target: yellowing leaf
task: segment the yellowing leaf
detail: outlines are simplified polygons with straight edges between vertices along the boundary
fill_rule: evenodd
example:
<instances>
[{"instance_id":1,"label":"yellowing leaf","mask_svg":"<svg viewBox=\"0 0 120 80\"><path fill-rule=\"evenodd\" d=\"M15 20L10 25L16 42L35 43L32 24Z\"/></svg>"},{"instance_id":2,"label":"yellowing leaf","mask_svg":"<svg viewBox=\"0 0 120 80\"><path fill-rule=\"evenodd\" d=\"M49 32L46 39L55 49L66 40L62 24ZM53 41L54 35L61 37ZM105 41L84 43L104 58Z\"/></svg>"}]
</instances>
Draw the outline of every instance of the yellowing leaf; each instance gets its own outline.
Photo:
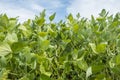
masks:
<instances>
[{"instance_id":1,"label":"yellowing leaf","mask_svg":"<svg viewBox=\"0 0 120 80\"><path fill-rule=\"evenodd\" d=\"M1 43L0 46L0 56L5 56L12 52L11 48L10 47L7 43Z\"/></svg>"}]
</instances>

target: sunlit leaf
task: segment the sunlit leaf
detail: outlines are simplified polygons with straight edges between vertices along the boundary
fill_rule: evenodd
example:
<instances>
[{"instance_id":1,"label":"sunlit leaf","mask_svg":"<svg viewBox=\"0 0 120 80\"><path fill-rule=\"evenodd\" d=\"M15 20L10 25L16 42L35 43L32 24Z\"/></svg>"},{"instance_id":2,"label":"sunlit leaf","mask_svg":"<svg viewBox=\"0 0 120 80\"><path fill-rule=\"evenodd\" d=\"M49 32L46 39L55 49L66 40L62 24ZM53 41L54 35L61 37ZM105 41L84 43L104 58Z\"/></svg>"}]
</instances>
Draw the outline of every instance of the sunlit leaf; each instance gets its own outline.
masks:
<instances>
[{"instance_id":1,"label":"sunlit leaf","mask_svg":"<svg viewBox=\"0 0 120 80\"><path fill-rule=\"evenodd\" d=\"M39 34L41 37L45 37L47 34L47 32L39 32Z\"/></svg>"},{"instance_id":2,"label":"sunlit leaf","mask_svg":"<svg viewBox=\"0 0 120 80\"><path fill-rule=\"evenodd\" d=\"M89 44L91 48L94 53L97 53L96 49L96 45L93 43L89 43Z\"/></svg>"},{"instance_id":3,"label":"sunlit leaf","mask_svg":"<svg viewBox=\"0 0 120 80\"><path fill-rule=\"evenodd\" d=\"M20 25L18 29L25 31L27 31L26 27L24 25Z\"/></svg>"},{"instance_id":4,"label":"sunlit leaf","mask_svg":"<svg viewBox=\"0 0 120 80\"><path fill-rule=\"evenodd\" d=\"M92 69L93 68L89 67L86 72L86 78L88 78L91 74L92 76Z\"/></svg>"},{"instance_id":5,"label":"sunlit leaf","mask_svg":"<svg viewBox=\"0 0 120 80\"><path fill-rule=\"evenodd\" d=\"M41 47L40 48L44 50L45 50L49 47L50 41L48 40L44 40L43 42L42 40Z\"/></svg>"},{"instance_id":6,"label":"sunlit leaf","mask_svg":"<svg viewBox=\"0 0 120 80\"><path fill-rule=\"evenodd\" d=\"M16 34L17 33L8 33L5 39L5 41L11 43L18 42L18 38Z\"/></svg>"},{"instance_id":7,"label":"sunlit leaf","mask_svg":"<svg viewBox=\"0 0 120 80\"><path fill-rule=\"evenodd\" d=\"M0 56L5 56L11 53L12 51L9 45L10 44L4 43L0 43Z\"/></svg>"},{"instance_id":8,"label":"sunlit leaf","mask_svg":"<svg viewBox=\"0 0 120 80\"><path fill-rule=\"evenodd\" d=\"M96 51L99 53L104 53L106 49L107 43L108 42L103 42L105 43L101 43L96 46Z\"/></svg>"},{"instance_id":9,"label":"sunlit leaf","mask_svg":"<svg viewBox=\"0 0 120 80\"><path fill-rule=\"evenodd\" d=\"M7 80L8 75L9 71L10 70L2 69L0 72L0 79L3 80Z\"/></svg>"}]
</instances>

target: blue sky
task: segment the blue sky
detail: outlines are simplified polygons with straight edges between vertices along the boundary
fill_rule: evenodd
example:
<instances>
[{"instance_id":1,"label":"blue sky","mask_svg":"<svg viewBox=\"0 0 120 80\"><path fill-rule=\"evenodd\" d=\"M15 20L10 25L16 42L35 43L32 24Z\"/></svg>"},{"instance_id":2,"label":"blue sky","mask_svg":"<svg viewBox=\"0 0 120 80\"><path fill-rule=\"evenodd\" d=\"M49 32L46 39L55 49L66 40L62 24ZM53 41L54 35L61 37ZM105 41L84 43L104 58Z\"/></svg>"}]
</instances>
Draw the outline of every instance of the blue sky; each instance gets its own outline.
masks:
<instances>
[{"instance_id":1,"label":"blue sky","mask_svg":"<svg viewBox=\"0 0 120 80\"><path fill-rule=\"evenodd\" d=\"M58 21L65 18L65 16L66 16L70 13L72 13L74 16L79 12L82 17L84 17L89 18L91 14L95 15L96 17L97 15L103 8L110 12L112 14L116 13L120 11L120 1L118 0L1 0L0 3L0 13L5 13L10 17L15 17L19 16L20 23L21 22L22 22L30 18L30 19L34 19L35 15L39 15L39 14L42 10L46 9L46 15L48 16L54 13L55 11L57 14L55 20Z\"/></svg>"}]
</instances>

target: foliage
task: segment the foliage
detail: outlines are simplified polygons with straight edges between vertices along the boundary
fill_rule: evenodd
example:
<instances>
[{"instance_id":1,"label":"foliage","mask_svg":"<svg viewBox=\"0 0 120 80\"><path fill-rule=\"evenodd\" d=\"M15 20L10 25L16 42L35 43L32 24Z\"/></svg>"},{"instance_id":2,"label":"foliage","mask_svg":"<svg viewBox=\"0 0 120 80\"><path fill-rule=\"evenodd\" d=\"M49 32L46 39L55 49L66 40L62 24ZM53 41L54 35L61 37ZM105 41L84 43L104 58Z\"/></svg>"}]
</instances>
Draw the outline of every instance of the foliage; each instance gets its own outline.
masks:
<instances>
[{"instance_id":1,"label":"foliage","mask_svg":"<svg viewBox=\"0 0 120 80\"><path fill-rule=\"evenodd\" d=\"M40 12L40 16L36 16L34 20L28 20L21 24L17 22L17 18L8 18L6 14L2 15L0 15L0 80L8 80L6 79L13 80L119 80L120 78L120 23L120 14L118 13L115 15L108 15L108 12L107 12L103 9L99 15L100 16L96 18L93 16L91 16L91 19L81 18L79 13L76 17L75 19L72 14L71 14L67 16L65 21L61 21L57 23L53 21L55 17L56 13L55 13L49 17L50 22L47 23L45 19L45 9L41 14Z\"/></svg>"}]
</instances>

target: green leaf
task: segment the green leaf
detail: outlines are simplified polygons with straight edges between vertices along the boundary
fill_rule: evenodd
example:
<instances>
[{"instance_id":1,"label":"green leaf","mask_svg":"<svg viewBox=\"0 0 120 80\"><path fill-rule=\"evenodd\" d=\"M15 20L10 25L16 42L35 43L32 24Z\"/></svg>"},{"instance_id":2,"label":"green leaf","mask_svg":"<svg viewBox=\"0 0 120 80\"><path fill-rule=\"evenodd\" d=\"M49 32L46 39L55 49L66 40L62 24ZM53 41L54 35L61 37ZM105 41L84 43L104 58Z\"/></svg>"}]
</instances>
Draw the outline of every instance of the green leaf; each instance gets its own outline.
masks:
<instances>
[{"instance_id":1,"label":"green leaf","mask_svg":"<svg viewBox=\"0 0 120 80\"><path fill-rule=\"evenodd\" d=\"M67 40L63 40L64 44L67 44L71 42L71 40L69 39L65 39Z\"/></svg>"},{"instance_id":2,"label":"green leaf","mask_svg":"<svg viewBox=\"0 0 120 80\"><path fill-rule=\"evenodd\" d=\"M36 69L37 63L35 59L32 63L31 61L31 67L32 69Z\"/></svg>"},{"instance_id":3,"label":"green leaf","mask_svg":"<svg viewBox=\"0 0 120 80\"><path fill-rule=\"evenodd\" d=\"M18 52L23 50L23 49L27 44L27 42L23 41L18 41L20 42L16 42L11 45L11 48L13 52Z\"/></svg>"},{"instance_id":4,"label":"green leaf","mask_svg":"<svg viewBox=\"0 0 120 80\"><path fill-rule=\"evenodd\" d=\"M76 16L79 20L80 17L80 14L79 12Z\"/></svg>"},{"instance_id":5,"label":"green leaf","mask_svg":"<svg viewBox=\"0 0 120 80\"><path fill-rule=\"evenodd\" d=\"M49 49L48 48L50 44L50 41L49 40L46 40L42 41L40 48L43 50Z\"/></svg>"},{"instance_id":6,"label":"green leaf","mask_svg":"<svg viewBox=\"0 0 120 80\"><path fill-rule=\"evenodd\" d=\"M3 56L0 58L0 65L4 66L2 67L6 66L7 62L7 58Z\"/></svg>"},{"instance_id":7,"label":"green leaf","mask_svg":"<svg viewBox=\"0 0 120 80\"><path fill-rule=\"evenodd\" d=\"M104 42L97 45L97 46L93 43L89 43L90 46L93 52L97 54L100 53L104 53L106 50L107 42Z\"/></svg>"},{"instance_id":8,"label":"green leaf","mask_svg":"<svg viewBox=\"0 0 120 80\"><path fill-rule=\"evenodd\" d=\"M95 19L93 15L91 15L91 18L92 24L95 24Z\"/></svg>"},{"instance_id":9,"label":"green leaf","mask_svg":"<svg viewBox=\"0 0 120 80\"><path fill-rule=\"evenodd\" d=\"M104 69L104 65L92 65L92 71L94 74L100 72Z\"/></svg>"},{"instance_id":10,"label":"green leaf","mask_svg":"<svg viewBox=\"0 0 120 80\"><path fill-rule=\"evenodd\" d=\"M90 46L93 52L97 54L96 47L97 46L93 43L89 43Z\"/></svg>"},{"instance_id":11,"label":"green leaf","mask_svg":"<svg viewBox=\"0 0 120 80\"><path fill-rule=\"evenodd\" d=\"M119 43L120 45L120 39L115 40L117 41L117 47L120 47Z\"/></svg>"},{"instance_id":12,"label":"green leaf","mask_svg":"<svg viewBox=\"0 0 120 80\"><path fill-rule=\"evenodd\" d=\"M99 53L104 53L106 50L107 42L103 42L105 43L101 43L96 46L96 51Z\"/></svg>"},{"instance_id":13,"label":"green leaf","mask_svg":"<svg viewBox=\"0 0 120 80\"><path fill-rule=\"evenodd\" d=\"M0 56L5 56L11 53L12 51L9 45L10 44L4 43L0 43Z\"/></svg>"},{"instance_id":14,"label":"green leaf","mask_svg":"<svg viewBox=\"0 0 120 80\"><path fill-rule=\"evenodd\" d=\"M38 19L36 23L40 26L42 26L44 24L45 20L44 18L39 18L41 19Z\"/></svg>"},{"instance_id":15,"label":"green leaf","mask_svg":"<svg viewBox=\"0 0 120 80\"><path fill-rule=\"evenodd\" d=\"M77 62L78 67L82 70L86 71L88 68L88 66L86 62L87 61L81 60L78 59Z\"/></svg>"},{"instance_id":16,"label":"green leaf","mask_svg":"<svg viewBox=\"0 0 120 80\"><path fill-rule=\"evenodd\" d=\"M9 26L7 26L9 22L9 20L6 14L5 14L1 17L0 18L0 26L8 28L7 27Z\"/></svg>"},{"instance_id":17,"label":"green leaf","mask_svg":"<svg viewBox=\"0 0 120 80\"><path fill-rule=\"evenodd\" d=\"M0 80L7 80L8 74L9 72L10 71L3 68L0 72Z\"/></svg>"},{"instance_id":18,"label":"green leaf","mask_svg":"<svg viewBox=\"0 0 120 80\"><path fill-rule=\"evenodd\" d=\"M68 18L70 22L73 21L73 17L71 13L70 15L69 13Z\"/></svg>"},{"instance_id":19,"label":"green leaf","mask_svg":"<svg viewBox=\"0 0 120 80\"><path fill-rule=\"evenodd\" d=\"M101 12L99 15L103 17L105 16L106 12L105 8L104 10L103 8Z\"/></svg>"},{"instance_id":20,"label":"green leaf","mask_svg":"<svg viewBox=\"0 0 120 80\"><path fill-rule=\"evenodd\" d=\"M41 37L45 37L47 34L47 32L40 32L38 33Z\"/></svg>"},{"instance_id":21,"label":"green leaf","mask_svg":"<svg viewBox=\"0 0 120 80\"><path fill-rule=\"evenodd\" d=\"M78 24L75 24L73 27L73 32L77 33L79 31L79 27Z\"/></svg>"},{"instance_id":22,"label":"green leaf","mask_svg":"<svg viewBox=\"0 0 120 80\"><path fill-rule=\"evenodd\" d=\"M12 44L12 43L17 42L18 42L18 39L16 33L8 33L5 39L5 41Z\"/></svg>"},{"instance_id":23,"label":"green leaf","mask_svg":"<svg viewBox=\"0 0 120 80\"><path fill-rule=\"evenodd\" d=\"M26 76L23 76L23 77L18 80L28 80L30 79Z\"/></svg>"},{"instance_id":24,"label":"green leaf","mask_svg":"<svg viewBox=\"0 0 120 80\"><path fill-rule=\"evenodd\" d=\"M92 69L93 68L89 67L86 72L86 78L88 78L91 74L92 76Z\"/></svg>"},{"instance_id":25,"label":"green leaf","mask_svg":"<svg viewBox=\"0 0 120 80\"><path fill-rule=\"evenodd\" d=\"M58 34L50 28L49 27L48 32L52 37L54 37Z\"/></svg>"},{"instance_id":26,"label":"green leaf","mask_svg":"<svg viewBox=\"0 0 120 80\"><path fill-rule=\"evenodd\" d=\"M107 79L105 78L105 74L100 74L96 75L96 76L95 80L110 80L112 79Z\"/></svg>"},{"instance_id":27,"label":"green leaf","mask_svg":"<svg viewBox=\"0 0 120 80\"><path fill-rule=\"evenodd\" d=\"M50 77L46 76L48 75L42 74L41 73L40 77L41 75L40 80L51 80Z\"/></svg>"},{"instance_id":28,"label":"green leaf","mask_svg":"<svg viewBox=\"0 0 120 80\"><path fill-rule=\"evenodd\" d=\"M52 14L49 18L50 22L51 20L52 22L55 17L56 13Z\"/></svg>"},{"instance_id":29,"label":"green leaf","mask_svg":"<svg viewBox=\"0 0 120 80\"><path fill-rule=\"evenodd\" d=\"M105 20L104 19L103 17L99 17L97 18L96 19L96 20L101 21Z\"/></svg>"},{"instance_id":30,"label":"green leaf","mask_svg":"<svg viewBox=\"0 0 120 80\"><path fill-rule=\"evenodd\" d=\"M120 65L120 54L118 54L115 59L116 63L116 65Z\"/></svg>"},{"instance_id":31,"label":"green leaf","mask_svg":"<svg viewBox=\"0 0 120 80\"><path fill-rule=\"evenodd\" d=\"M40 13L40 17L43 18L45 17L45 14L46 10L45 9Z\"/></svg>"},{"instance_id":32,"label":"green leaf","mask_svg":"<svg viewBox=\"0 0 120 80\"><path fill-rule=\"evenodd\" d=\"M27 28L23 25L21 25L17 28L24 31L27 31Z\"/></svg>"},{"instance_id":33,"label":"green leaf","mask_svg":"<svg viewBox=\"0 0 120 80\"><path fill-rule=\"evenodd\" d=\"M45 70L45 68L46 66L42 64L41 63L40 68L41 73L49 77L51 76L52 72L49 72Z\"/></svg>"}]
</instances>

